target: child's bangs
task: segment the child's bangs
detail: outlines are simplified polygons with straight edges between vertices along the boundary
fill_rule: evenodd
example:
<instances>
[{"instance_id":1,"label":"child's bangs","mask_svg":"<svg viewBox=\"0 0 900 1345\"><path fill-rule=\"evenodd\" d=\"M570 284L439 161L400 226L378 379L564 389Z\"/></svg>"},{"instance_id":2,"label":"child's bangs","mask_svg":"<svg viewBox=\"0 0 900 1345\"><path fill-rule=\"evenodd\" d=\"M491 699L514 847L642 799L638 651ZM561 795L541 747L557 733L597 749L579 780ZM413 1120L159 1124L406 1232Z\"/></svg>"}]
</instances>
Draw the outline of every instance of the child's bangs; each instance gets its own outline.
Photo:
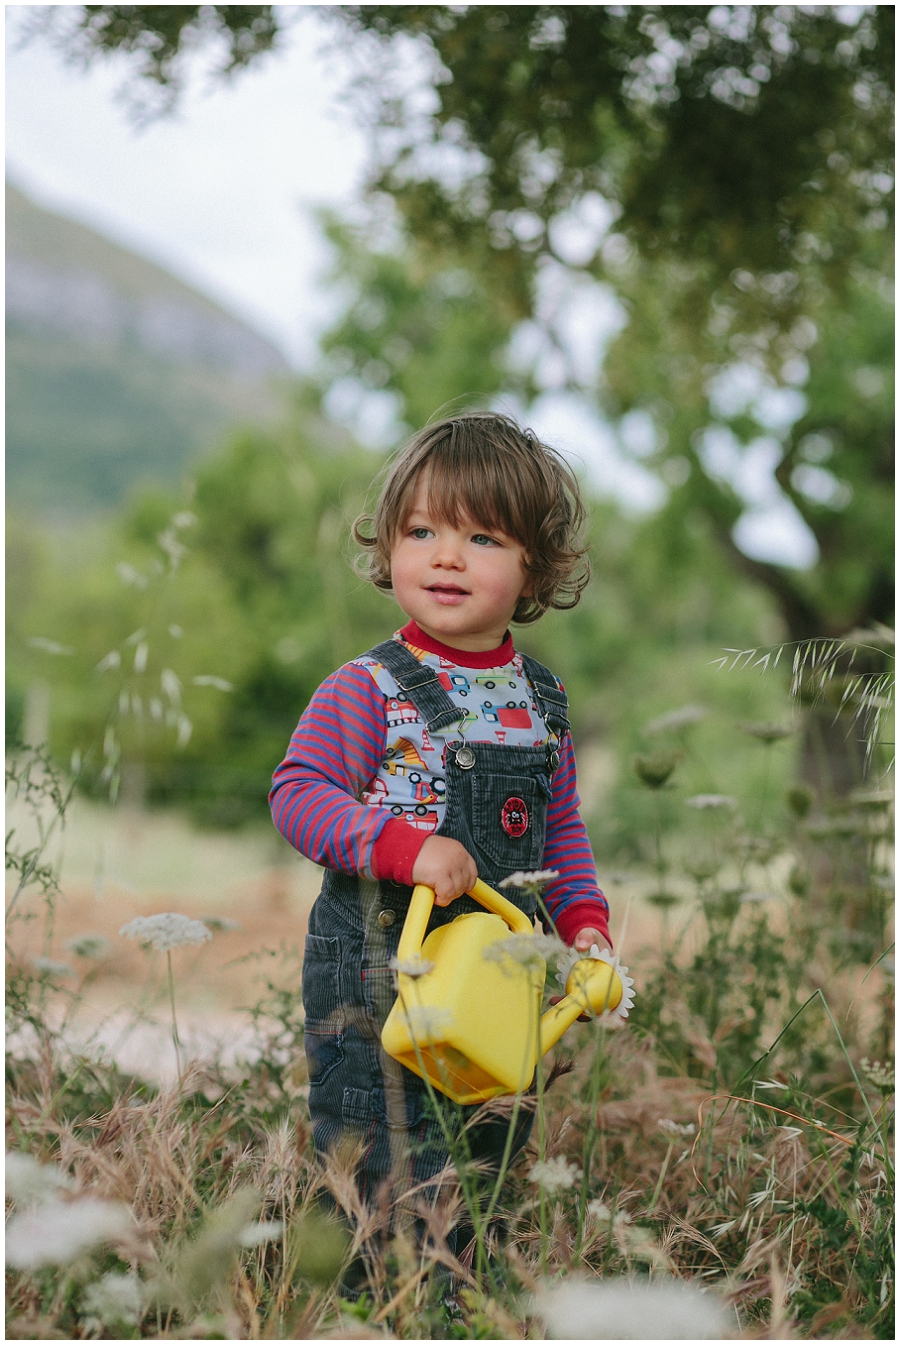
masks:
<instances>
[{"instance_id":1,"label":"child's bangs","mask_svg":"<svg viewBox=\"0 0 900 1345\"><path fill-rule=\"evenodd\" d=\"M523 522L510 496L509 484L505 481L501 463L495 455L482 457L477 461L456 455L434 453L423 468L427 486L427 500L429 512L435 520L457 527L469 520L491 530L499 531L522 542ZM408 504L411 508L413 490Z\"/></svg>"}]
</instances>

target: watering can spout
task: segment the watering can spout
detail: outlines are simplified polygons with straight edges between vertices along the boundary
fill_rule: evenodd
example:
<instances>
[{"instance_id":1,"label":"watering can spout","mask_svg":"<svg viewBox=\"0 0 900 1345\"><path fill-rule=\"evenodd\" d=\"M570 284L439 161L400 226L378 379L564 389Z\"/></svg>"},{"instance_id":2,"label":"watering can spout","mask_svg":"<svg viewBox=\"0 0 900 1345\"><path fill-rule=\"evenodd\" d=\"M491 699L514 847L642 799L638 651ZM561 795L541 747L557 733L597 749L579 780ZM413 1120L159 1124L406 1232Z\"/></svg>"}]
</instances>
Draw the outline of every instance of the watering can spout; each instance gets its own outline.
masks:
<instances>
[{"instance_id":1,"label":"watering can spout","mask_svg":"<svg viewBox=\"0 0 900 1345\"><path fill-rule=\"evenodd\" d=\"M611 963L587 956L576 962L567 979L565 997L546 1011L541 1017L539 1027L539 1051L542 1055L552 1048L570 1026L584 1013L595 1015L616 1009L623 999L623 986L621 978Z\"/></svg>"}]
</instances>

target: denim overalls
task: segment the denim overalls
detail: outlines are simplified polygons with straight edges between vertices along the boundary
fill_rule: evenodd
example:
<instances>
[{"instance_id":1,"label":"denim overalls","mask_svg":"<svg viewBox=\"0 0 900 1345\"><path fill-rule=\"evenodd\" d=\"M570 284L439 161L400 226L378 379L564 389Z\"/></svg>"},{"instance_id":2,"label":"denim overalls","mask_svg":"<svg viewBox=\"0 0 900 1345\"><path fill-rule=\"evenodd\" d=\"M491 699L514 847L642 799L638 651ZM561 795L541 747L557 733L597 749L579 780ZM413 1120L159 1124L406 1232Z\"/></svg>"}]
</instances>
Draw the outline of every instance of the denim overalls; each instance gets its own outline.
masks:
<instances>
[{"instance_id":1,"label":"denim overalls","mask_svg":"<svg viewBox=\"0 0 900 1345\"><path fill-rule=\"evenodd\" d=\"M321 1156L350 1135L364 1145L357 1175L361 1195L371 1200L387 1176L400 1184L430 1182L447 1164L447 1147L422 1080L384 1053L379 1034L396 994L390 963L395 954L413 888L386 881L373 881L327 869L322 889L310 913L302 982L306 1021L305 1040L310 1080L309 1103L316 1149ZM552 773L559 764L557 746L569 728L566 698L547 668L524 655L523 667L548 733L548 744L535 747L464 741L459 735L447 742L445 754L446 812L436 834L457 839L475 859L480 877L494 887L514 871L541 868ZM429 735L442 734L463 717L439 683L434 669L419 662L402 643L391 639L367 654L387 668L426 724ZM506 1139L507 1121L487 1121L467 1131L472 1158L499 1159ZM470 898L461 896L447 907L434 907L427 932L465 912L484 909ZM507 889L504 894L530 916L535 915L536 899L517 889ZM446 1116L459 1127L477 1108L457 1106L444 1098ZM531 1126L531 1112L524 1108L513 1152L526 1142ZM484 1005L486 1013L503 1013L503 1004Z\"/></svg>"}]
</instances>

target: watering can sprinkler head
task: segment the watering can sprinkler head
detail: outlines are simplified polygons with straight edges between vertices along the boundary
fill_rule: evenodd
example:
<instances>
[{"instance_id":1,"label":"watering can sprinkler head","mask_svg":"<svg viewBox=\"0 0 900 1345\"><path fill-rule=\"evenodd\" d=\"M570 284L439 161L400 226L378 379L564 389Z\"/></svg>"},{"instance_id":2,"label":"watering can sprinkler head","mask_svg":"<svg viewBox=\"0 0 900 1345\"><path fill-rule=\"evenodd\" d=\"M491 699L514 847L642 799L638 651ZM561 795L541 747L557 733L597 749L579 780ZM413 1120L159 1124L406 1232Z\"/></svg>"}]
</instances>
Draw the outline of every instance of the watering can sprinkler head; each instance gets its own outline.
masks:
<instances>
[{"instance_id":1,"label":"watering can sprinkler head","mask_svg":"<svg viewBox=\"0 0 900 1345\"><path fill-rule=\"evenodd\" d=\"M462 1105L528 1089L538 1060L582 1014L626 1016L632 1001L631 980L615 958L594 948L589 955L571 952L566 960L566 996L540 1016L546 964L540 955L520 961L503 950L511 933L535 935L531 918L479 879L469 893L486 911L462 915L424 937L434 900L434 891L422 885L415 887L398 947L397 968L398 996L382 1029L382 1043L386 1052Z\"/></svg>"}]
</instances>

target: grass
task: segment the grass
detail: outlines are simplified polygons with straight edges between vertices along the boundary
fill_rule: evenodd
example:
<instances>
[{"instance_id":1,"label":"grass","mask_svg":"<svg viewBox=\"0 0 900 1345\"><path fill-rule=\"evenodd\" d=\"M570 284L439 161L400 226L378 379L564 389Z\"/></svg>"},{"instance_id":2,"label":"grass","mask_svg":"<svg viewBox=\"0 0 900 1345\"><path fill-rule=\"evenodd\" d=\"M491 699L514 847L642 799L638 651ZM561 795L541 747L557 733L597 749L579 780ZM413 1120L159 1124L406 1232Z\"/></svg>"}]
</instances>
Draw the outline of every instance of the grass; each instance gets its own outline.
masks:
<instances>
[{"instance_id":1,"label":"grass","mask_svg":"<svg viewBox=\"0 0 900 1345\"><path fill-rule=\"evenodd\" d=\"M676 724L677 740L656 745L677 761L637 764L632 811L642 819L647 844L610 888L618 950L638 980L635 1010L618 1030L589 1021L572 1027L541 1070L535 1136L491 1198L506 1235L478 1216L477 1177L460 1142L437 1204L412 1191L363 1202L353 1182L354 1143L319 1168L310 1141L298 958L289 941L241 961L243 992L256 977L238 1048L209 1051L167 1077L148 1066L128 1071L72 1028L104 977L74 981L59 971L62 893L37 827L22 820L9 848L20 878L28 870L9 938L8 1148L35 1161L13 1175L7 1334L20 1338L443 1338L522 1339L577 1334L573 1314L586 1314L593 1337L626 1312L632 1325L647 1311L689 1315L696 1336L818 1339L893 1338L892 975L886 894L892 856L887 776L863 794L820 809L796 789L785 798L778 740L750 733L746 750L765 753L765 786L748 798L692 794L686 724ZM31 755L13 759L11 787L19 808L43 817L66 808L66 786L49 763ZM380 1232L365 1294L355 1302L339 1297L341 1268ZM170 955L180 1018L208 952L175 948ZM150 1013L167 983L143 953L129 947L128 981L154 987L139 1012ZM481 1234L471 1256L454 1257L445 1239L468 1205ZM322 1191L348 1215L344 1225L323 1214ZM663 1310L651 1295L676 1288L687 1295ZM456 1275L456 1297L447 1300L447 1271ZM234 933L212 928L223 951ZM427 1232L413 1237L414 1216Z\"/></svg>"}]
</instances>

